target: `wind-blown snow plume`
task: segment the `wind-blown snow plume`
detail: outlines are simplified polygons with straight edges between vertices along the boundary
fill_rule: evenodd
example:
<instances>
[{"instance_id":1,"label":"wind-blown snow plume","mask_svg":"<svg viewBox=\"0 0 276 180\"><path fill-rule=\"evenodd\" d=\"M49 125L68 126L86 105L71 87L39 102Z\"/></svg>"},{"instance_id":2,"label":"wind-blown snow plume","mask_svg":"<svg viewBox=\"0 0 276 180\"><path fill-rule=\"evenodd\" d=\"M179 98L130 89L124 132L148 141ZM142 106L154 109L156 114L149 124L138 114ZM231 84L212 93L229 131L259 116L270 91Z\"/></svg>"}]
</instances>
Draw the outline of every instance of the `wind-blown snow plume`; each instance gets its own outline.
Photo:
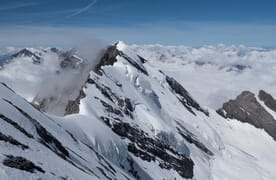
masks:
<instances>
[{"instance_id":1,"label":"wind-blown snow plume","mask_svg":"<svg viewBox=\"0 0 276 180\"><path fill-rule=\"evenodd\" d=\"M55 49L28 49L30 55L28 56L24 55L11 58L1 71L0 78L1 81L6 83L18 93L28 100L38 105L43 110L58 115L63 115L65 107L69 100L75 99L78 95L79 91L86 80L90 71L97 62L104 46L100 41L92 40L84 43L80 43L75 47L77 48L66 51ZM38 63L33 62L33 56L39 57Z\"/></svg>"}]
</instances>

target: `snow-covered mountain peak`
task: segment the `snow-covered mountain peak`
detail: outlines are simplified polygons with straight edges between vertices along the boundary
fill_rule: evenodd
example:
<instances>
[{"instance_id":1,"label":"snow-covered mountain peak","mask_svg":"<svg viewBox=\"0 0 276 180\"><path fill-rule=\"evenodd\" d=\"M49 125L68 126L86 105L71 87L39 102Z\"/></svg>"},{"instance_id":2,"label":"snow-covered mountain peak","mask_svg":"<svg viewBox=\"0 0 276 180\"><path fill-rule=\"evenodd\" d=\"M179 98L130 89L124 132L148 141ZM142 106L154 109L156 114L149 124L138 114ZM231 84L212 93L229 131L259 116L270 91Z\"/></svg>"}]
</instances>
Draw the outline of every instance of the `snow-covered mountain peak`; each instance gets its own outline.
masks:
<instances>
[{"instance_id":1,"label":"snow-covered mountain peak","mask_svg":"<svg viewBox=\"0 0 276 180\"><path fill-rule=\"evenodd\" d=\"M41 63L41 57L43 53L44 55L44 51L42 50L40 50L32 48L25 48L16 53L11 56L11 60L15 59L16 58L31 58L33 62L33 63L37 64Z\"/></svg>"},{"instance_id":2,"label":"snow-covered mountain peak","mask_svg":"<svg viewBox=\"0 0 276 180\"><path fill-rule=\"evenodd\" d=\"M221 76L228 72L228 78L236 78L254 71L255 66L245 70L238 65L237 69L243 69L238 73L233 71L229 72L219 70L215 64L198 66L197 64L171 64L166 61L155 59L160 47L153 57L147 55L148 49L139 52L139 47L128 46L120 41L104 49L92 64L81 71L77 68L62 69L60 62L65 61L85 63L88 61L79 57L76 53L56 51L50 60L55 61L60 72L48 71L44 74L36 74L48 87L56 87L48 92L45 104L53 108L62 107L62 111L57 118L56 113L42 108L43 103L39 103L34 107L10 90L3 84L0 89L0 106L3 116L0 115L0 122L12 124L8 131L1 127L0 145L5 147L0 151L1 167L4 171L3 177L16 170L19 175L47 178L53 178L58 177L72 179L100 179L193 179L203 180L246 179L272 179L276 176L273 164L276 160L271 154L276 153L276 143L273 138L274 115L275 99L263 90L258 97L248 89L235 99L228 102L223 100L225 104L217 111L201 103L199 92L203 91L208 93L214 88L229 85L224 82L219 83L203 82L204 78L208 79L207 73L219 72ZM32 83L35 76L24 67L18 66L14 63L7 63L0 74L0 78L16 92L20 92L15 87L23 87L21 79L15 79L9 76L11 81L7 81L7 76L15 67L26 71L20 76L28 77ZM29 61L21 61L42 71L45 60L40 64L34 64ZM51 168L52 163L62 166L62 170L58 171ZM11 151L7 154L6 147L16 146L16 151ZM21 162L31 165L32 169L23 169ZM49 72L54 73L54 80L45 81L49 76ZM174 75L172 67L177 68L182 75ZM62 101L64 105L56 104L61 97L68 97ZM168 50L171 54L176 49L166 47L164 53ZM204 77L197 78L198 73L205 72ZM214 47L204 47L203 52L208 51ZM68 91L73 89L74 95L69 97ZM34 149L36 156L32 157L27 152L33 153ZM191 90L191 84L196 85L196 89ZM266 119L258 116L265 113ZM19 136L20 131L27 136ZM28 136L35 138L29 142ZM39 133L36 128L40 129L44 134ZM55 162L52 157L58 157ZM50 140L44 139L46 135ZM191 49L186 49L188 54ZM58 80L58 85L53 81ZM46 110L47 114L41 112Z\"/></svg>"},{"instance_id":3,"label":"snow-covered mountain peak","mask_svg":"<svg viewBox=\"0 0 276 180\"><path fill-rule=\"evenodd\" d=\"M248 90L257 94L260 89L263 89L272 93L272 96L276 97L276 82L274 76L276 76L275 72L276 66L275 62L276 56L276 50L272 49L258 48L242 46L228 46L224 45L216 46L205 46L196 48L183 46L168 46L146 45L142 46L138 45L131 45L130 48L138 54L146 59L148 59L150 64L162 70L166 73L176 78L179 82L185 86L187 90L193 93L193 95L197 97L198 102L204 106L210 107L216 109L222 106L222 104L228 100L237 96L244 90ZM259 85L255 85L257 81Z\"/></svg>"},{"instance_id":4,"label":"snow-covered mountain peak","mask_svg":"<svg viewBox=\"0 0 276 180\"><path fill-rule=\"evenodd\" d=\"M115 44L118 50L121 51L123 51L126 47L127 49L127 45L122 41L117 41Z\"/></svg>"}]
</instances>

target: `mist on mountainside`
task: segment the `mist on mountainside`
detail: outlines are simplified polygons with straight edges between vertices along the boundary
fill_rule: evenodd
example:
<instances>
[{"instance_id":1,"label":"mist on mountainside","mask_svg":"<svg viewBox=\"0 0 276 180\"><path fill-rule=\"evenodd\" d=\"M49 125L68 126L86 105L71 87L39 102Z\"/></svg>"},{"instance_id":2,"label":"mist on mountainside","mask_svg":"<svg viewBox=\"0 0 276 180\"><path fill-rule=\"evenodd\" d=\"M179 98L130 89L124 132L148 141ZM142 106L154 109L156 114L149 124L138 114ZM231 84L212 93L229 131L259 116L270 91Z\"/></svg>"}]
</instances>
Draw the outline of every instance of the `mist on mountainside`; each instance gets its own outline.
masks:
<instances>
[{"instance_id":1,"label":"mist on mountainside","mask_svg":"<svg viewBox=\"0 0 276 180\"><path fill-rule=\"evenodd\" d=\"M23 54L15 58L11 56L6 59L7 62L1 70L0 78L2 82L7 84L19 94L40 107L44 111L58 115L64 115L65 108L69 100L73 100L77 97L82 86L88 78L89 73L99 61L106 46L103 42L93 39L93 40L77 42L75 47L68 50L60 49L54 50L54 48L41 48L37 49L31 48L27 49L32 53L29 55ZM31 56L39 56L39 63L34 63ZM14 54L19 51L19 53L21 49L14 52Z\"/></svg>"}]
</instances>

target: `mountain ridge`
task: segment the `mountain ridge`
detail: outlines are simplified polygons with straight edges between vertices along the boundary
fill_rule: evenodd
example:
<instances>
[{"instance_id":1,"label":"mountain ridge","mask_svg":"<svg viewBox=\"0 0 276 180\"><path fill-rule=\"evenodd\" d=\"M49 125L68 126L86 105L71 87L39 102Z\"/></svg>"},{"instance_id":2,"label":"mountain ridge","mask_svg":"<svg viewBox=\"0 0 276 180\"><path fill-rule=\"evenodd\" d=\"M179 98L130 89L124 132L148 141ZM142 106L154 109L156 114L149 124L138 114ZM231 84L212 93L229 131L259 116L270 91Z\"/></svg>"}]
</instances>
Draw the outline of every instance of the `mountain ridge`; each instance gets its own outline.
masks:
<instances>
[{"instance_id":1,"label":"mountain ridge","mask_svg":"<svg viewBox=\"0 0 276 180\"><path fill-rule=\"evenodd\" d=\"M49 112L43 113L41 108L34 107L27 101L20 97L10 90L7 85L1 84L1 90L0 108L4 116L0 116L1 122L0 131L2 135L0 156L2 160L0 177L7 177L14 172L12 179L31 176L35 178L58 179L66 178L77 179L183 179L242 179L246 178L257 179L263 178L270 179L274 177L275 171L271 165L275 160L272 155L276 146L276 141L263 130L255 127L249 123L245 123L238 117L231 119L222 117L213 109L200 104L193 92L188 91L182 82L177 81L178 77L172 76L152 64L152 60L136 53L132 48L122 42L118 42L108 47L102 55L96 59L96 63L83 73L83 80L75 88L76 95L67 101L63 107L66 113L58 116ZM259 102L260 98L254 96L259 106L266 109L266 105ZM59 167L63 166L62 170L54 170L49 164L54 164ZM22 168L22 164L28 164L29 172ZM74 69L65 73L73 73L78 72ZM19 147L10 150L11 146ZM239 174L235 169L240 169ZM44 61L37 67L43 65ZM35 131L36 127L40 131ZM32 152L36 156L31 156Z\"/></svg>"}]
</instances>

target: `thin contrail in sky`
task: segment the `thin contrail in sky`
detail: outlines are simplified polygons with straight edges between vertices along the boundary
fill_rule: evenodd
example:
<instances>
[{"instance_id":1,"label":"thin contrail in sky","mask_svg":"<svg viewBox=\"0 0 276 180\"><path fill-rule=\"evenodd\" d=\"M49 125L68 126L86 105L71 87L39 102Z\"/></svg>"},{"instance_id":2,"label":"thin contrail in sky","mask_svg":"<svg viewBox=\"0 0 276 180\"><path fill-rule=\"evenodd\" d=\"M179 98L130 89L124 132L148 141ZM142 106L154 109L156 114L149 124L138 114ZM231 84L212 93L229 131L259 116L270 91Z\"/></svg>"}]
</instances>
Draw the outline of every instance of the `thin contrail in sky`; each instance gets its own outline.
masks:
<instances>
[{"instance_id":1,"label":"thin contrail in sky","mask_svg":"<svg viewBox=\"0 0 276 180\"><path fill-rule=\"evenodd\" d=\"M66 17L68 18L76 16L80 14L89 10L92 6L96 4L97 0L95 0L86 6L77 10L77 11L72 14Z\"/></svg>"}]
</instances>

